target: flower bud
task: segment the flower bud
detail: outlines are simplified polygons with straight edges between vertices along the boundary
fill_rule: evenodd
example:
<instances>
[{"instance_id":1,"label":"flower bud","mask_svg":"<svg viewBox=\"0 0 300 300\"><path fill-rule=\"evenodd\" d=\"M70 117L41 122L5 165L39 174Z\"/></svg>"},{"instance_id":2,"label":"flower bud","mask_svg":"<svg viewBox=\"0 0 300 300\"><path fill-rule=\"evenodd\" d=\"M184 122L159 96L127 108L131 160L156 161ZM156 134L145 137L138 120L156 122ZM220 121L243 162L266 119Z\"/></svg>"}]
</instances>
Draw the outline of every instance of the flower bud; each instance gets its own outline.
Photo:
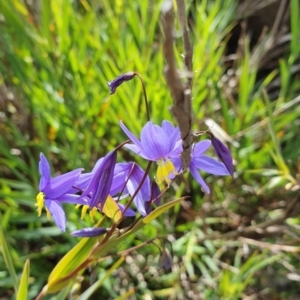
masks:
<instances>
[{"instance_id":1,"label":"flower bud","mask_svg":"<svg viewBox=\"0 0 300 300\"><path fill-rule=\"evenodd\" d=\"M135 73L133 72L130 72L123 74L114 79L114 80L107 82L108 85L110 90L110 94L114 94L118 86L120 86L123 82L131 80L135 75Z\"/></svg>"},{"instance_id":2,"label":"flower bud","mask_svg":"<svg viewBox=\"0 0 300 300\"><path fill-rule=\"evenodd\" d=\"M234 173L233 160L231 154L229 150L218 138L214 137L213 137L211 141L217 156L219 157L222 162L223 162L231 176L233 177Z\"/></svg>"}]
</instances>

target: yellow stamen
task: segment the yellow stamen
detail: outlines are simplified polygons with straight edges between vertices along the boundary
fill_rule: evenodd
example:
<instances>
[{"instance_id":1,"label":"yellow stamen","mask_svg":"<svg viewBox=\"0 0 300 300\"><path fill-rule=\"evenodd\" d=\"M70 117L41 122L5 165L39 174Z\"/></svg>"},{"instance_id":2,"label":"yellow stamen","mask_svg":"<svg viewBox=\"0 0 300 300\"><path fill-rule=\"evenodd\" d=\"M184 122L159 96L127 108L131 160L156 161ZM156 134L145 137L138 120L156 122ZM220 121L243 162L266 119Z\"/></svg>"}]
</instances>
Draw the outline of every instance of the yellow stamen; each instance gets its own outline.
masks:
<instances>
[{"instance_id":1,"label":"yellow stamen","mask_svg":"<svg viewBox=\"0 0 300 300\"><path fill-rule=\"evenodd\" d=\"M89 206L90 205L84 205L82 206L81 219L85 219L84 218L86 214L88 209L90 209L89 215L91 219L92 222L94 222L94 217L96 216L96 212L99 210L95 207L94 206L91 210ZM75 208L79 208L81 205L82 204L77 204Z\"/></svg>"},{"instance_id":2,"label":"yellow stamen","mask_svg":"<svg viewBox=\"0 0 300 300\"><path fill-rule=\"evenodd\" d=\"M84 219L85 216L87 211L89 208L89 206L87 205L83 205L81 215L81 219Z\"/></svg>"},{"instance_id":3,"label":"yellow stamen","mask_svg":"<svg viewBox=\"0 0 300 300\"><path fill-rule=\"evenodd\" d=\"M89 215L90 215L91 220L94 224L94 217L95 217L98 210L96 207L93 207L90 211Z\"/></svg>"},{"instance_id":4,"label":"yellow stamen","mask_svg":"<svg viewBox=\"0 0 300 300\"><path fill-rule=\"evenodd\" d=\"M167 160L165 165L169 175L172 174L175 176L179 174L177 173L173 164L170 160Z\"/></svg>"},{"instance_id":5,"label":"yellow stamen","mask_svg":"<svg viewBox=\"0 0 300 300\"><path fill-rule=\"evenodd\" d=\"M51 219L51 215L50 211L46 208L47 218L49 221Z\"/></svg>"},{"instance_id":6,"label":"yellow stamen","mask_svg":"<svg viewBox=\"0 0 300 300\"><path fill-rule=\"evenodd\" d=\"M156 177L157 183L160 184L165 181L169 185L171 181L169 177L171 175L175 175L179 174L177 173L173 164L169 159L165 160L159 160L158 163L158 167Z\"/></svg>"},{"instance_id":7,"label":"yellow stamen","mask_svg":"<svg viewBox=\"0 0 300 300\"><path fill-rule=\"evenodd\" d=\"M38 217L42 216L41 215L42 209L44 205L44 200L45 194L42 192L41 192L37 195L36 199L37 201L38 202L34 205L37 206Z\"/></svg>"}]
</instances>

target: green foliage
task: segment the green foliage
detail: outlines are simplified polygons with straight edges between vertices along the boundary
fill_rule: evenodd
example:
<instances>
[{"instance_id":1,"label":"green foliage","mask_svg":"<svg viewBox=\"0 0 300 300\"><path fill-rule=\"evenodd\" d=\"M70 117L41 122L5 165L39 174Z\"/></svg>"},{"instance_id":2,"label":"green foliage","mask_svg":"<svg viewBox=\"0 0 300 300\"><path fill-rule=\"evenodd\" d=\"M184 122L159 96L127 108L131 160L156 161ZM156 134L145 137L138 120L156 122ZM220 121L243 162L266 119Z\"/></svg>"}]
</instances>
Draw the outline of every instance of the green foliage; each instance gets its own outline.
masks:
<instances>
[{"instance_id":1,"label":"green foliage","mask_svg":"<svg viewBox=\"0 0 300 300\"><path fill-rule=\"evenodd\" d=\"M251 289L265 288L257 274L267 274L266 267L285 278L287 265L294 265L287 272L296 272L299 262L292 253L271 254L226 234L241 228L255 226L278 216L285 216L285 209L299 187L299 131L299 85L296 65L300 50L299 1L292 0L290 4L291 36L287 50L280 58L278 66L261 76L261 63L272 35L271 31L262 37L254 50L248 36L242 36L242 47L231 64L225 59L227 43L236 22L238 1L223 0L186 1L194 50L193 109L195 119L194 130L207 130L206 119L213 119L216 124L209 129L216 134L217 124L231 137L231 150L236 163L236 179L206 177L213 194L204 197L199 187L186 176L172 186L162 205L124 234L112 236L103 247L98 247L102 239L84 239L79 242L67 233L63 234L44 217L37 218L35 204L39 175L37 167L39 152L43 152L53 164L53 174L83 166L88 172L97 159L126 138L118 126L121 119L137 136L146 121L141 84L136 79L121 86L115 95L110 96L106 82L127 71L137 71L145 82L150 105L152 122L160 123L164 119L173 120L168 108L173 104L163 76L164 63L160 25L160 8L162 1L121 1L117 0L85 1L41 0L30 6L21 0L2 0L0 6L0 203L1 220L0 295L7 298L19 292L18 299L23 299L28 282L28 300L36 297L48 281L48 291L55 292L63 288L53 299L66 299L68 294L79 295L79 299L101 296L108 299L129 299L134 293L137 299L185 299L200 296L204 299L238 299L251 293ZM280 237L266 235L265 241L271 244L294 244L299 231L300 217L295 213L287 222L282 221L276 231L286 226ZM92 225L89 219L79 220L80 212L67 205L68 231ZM167 247L173 258L172 272L160 270L156 261L160 253L157 247ZM93 275L80 269L81 278L71 271L84 264L90 253L97 276L88 289L87 278ZM181 37L175 34L176 56L179 66L183 69ZM118 160L134 159L129 152L123 151ZM275 97L270 94L270 86L278 86ZM291 294L300 292L291 280ZM177 199L188 194L191 198L186 201ZM270 287L270 295L276 292L276 285ZM155 236L163 236L165 240L155 240ZM108 227L112 224L106 220L103 224Z\"/></svg>"},{"instance_id":2,"label":"green foliage","mask_svg":"<svg viewBox=\"0 0 300 300\"><path fill-rule=\"evenodd\" d=\"M254 253L244 264L235 266L234 272L229 269L224 271L220 279L219 286L219 295L221 299L232 300L239 299L240 296L252 280L253 282L253 277L256 272L272 263L273 263L281 257L281 254L274 255L267 258L264 253L260 254ZM239 255L238 251L236 255ZM240 262L240 259L236 260Z\"/></svg>"},{"instance_id":3,"label":"green foliage","mask_svg":"<svg viewBox=\"0 0 300 300\"><path fill-rule=\"evenodd\" d=\"M29 260L27 260L24 266L24 267L22 275L20 282L20 286L19 287L17 296L17 300L24 300L28 299L28 291L29 275L30 265Z\"/></svg>"},{"instance_id":4,"label":"green foliage","mask_svg":"<svg viewBox=\"0 0 300 300\"><path fill-rule=\"evenodd\" d=\"M12 286L13 286L16 293L18 290L18 286L19 286L17 277L13 262L8 245L7 244L4 233L1 225L0 230L0 238L1 248L5 264L10 276L12 282Z\"/></svg>"}]
</instances>

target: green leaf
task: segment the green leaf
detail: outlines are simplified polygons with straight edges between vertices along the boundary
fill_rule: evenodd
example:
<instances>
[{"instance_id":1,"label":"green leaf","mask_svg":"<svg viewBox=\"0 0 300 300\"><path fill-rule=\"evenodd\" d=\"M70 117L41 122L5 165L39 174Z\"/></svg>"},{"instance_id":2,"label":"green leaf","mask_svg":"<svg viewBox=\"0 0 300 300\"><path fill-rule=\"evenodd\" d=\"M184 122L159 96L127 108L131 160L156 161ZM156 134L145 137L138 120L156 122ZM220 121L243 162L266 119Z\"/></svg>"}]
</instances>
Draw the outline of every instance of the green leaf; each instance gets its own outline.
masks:
<instances>
[{"instance_id":1,"label":"green leaf","mask_svg":"<svg viewBox=\"0 0 300 300\"><path fill-rule=\"evenodd\" d=\"M211 257L207 255L203 255L202 258L203 260L210 269L212 272L219 273L220 271L220 270L216 263Z\"/></svg>"},{"instance_id":2,"label":"green leaf","mask_svg":"<svg viewBox=\"0 0 300 300\"><path fill-rule=\"evenodd\" d=\"M138 220L140 221L136 223L134 227L129 230L128 230L123 234L120 236L112 235L112 237L105 243L95 249L92 254L91 257L95 259L98 259L103 256L109 251L111 251L111 249L115 249L116 246L125 240L126 240L127 237L133 234L137 231L144 227L146 224L141 221L143 220Z\"/></svg>"},{"instance_id":3,"label":"green leaf","mask_svg":"<svg viewBox=\"0 0 300 300\"><path fill-rule=\"evenodd\" d=\"M28 282L30 271L30 263L29 259L27 259L23 269L23 271L21 279L17 296L16 300L27 300L28 292Z\"/></svg>"},{"instance_id":4,"label":"green leaf","mask_svg":"<svg viewBox=\"0 0 300 300\"><path fill-rule=\"evenodd\" d=\"M6 242L5 236L3 232L1 222L0 225L0 241L1 249L6 266L8 270L13 283L14 288L16 293L17 293L18 289L18 280L13 263L13 261L11 257L9 248ZM0 217L2 218L2 216L0 213Z\"/></svg>"},{"instance_id":5,"label":"green leaf","mask_svg":"<svg viewBox=\"0 0 300 300\"><path fill-rule=\"evenodd\" d=\"M77 300L88 300L95 291L100 288L103 283L113 272L115 270L124 262L125 259L122 255L119 260L115 262L111 268L107 271L106 272L104 276L98 280L83 293Z\"/></svg>"},{"instance_id":6,"label":"green leaf","mask_svg":"<svg viewBox=\"0 0 300 300\"><path fill-rule=\"evenodd\" d=\"M80 242L65 255L56 266L50 275L48 279L48 283L47 292L52 293L56 292L60 290L68 284L71 279L76 276L78 272L74 272L79 266L86 262L91 252L97 241L97 238L83 238Z\"/></svg>"},{"instance_id":7,"label":"green leaf","mask_svg":"<svg viewBox=\"0 0 300 300\"><path fill-rule=\"evenodd\" d=\"M122 295L117 298L114 299L117 300L125 300L130 299L130 295L131 296L135 293L135 289L133 288L131 289Z\"/></svg>"},{"instance_id":8,"label":"green leaf","mask_svg":"<svg viewBox=\"0 0 300 300\"><path fill-rule=\"evenodd\" d=\"M177 204L181 202L184 198L180 198L175 200L174 200L163 205L157 208L153 211L147 216L143 219L143 222L146 224L150 223L151 221L155 219L166 211L168 210Z\"/></svg>"},{"instance_id":9,"label":"green leaf","mask_svg":"<svg viewBox=\"0 0 300 300\"><path fill-rule=\"evenodd\" d=\"M71 281L67 286L62 289L59 293L55 295L56 296L51 299L52 300L63 300L68 299L68 294L69 296L70 292L74 285L73 285Z\"/></svg>"}]
</instances>

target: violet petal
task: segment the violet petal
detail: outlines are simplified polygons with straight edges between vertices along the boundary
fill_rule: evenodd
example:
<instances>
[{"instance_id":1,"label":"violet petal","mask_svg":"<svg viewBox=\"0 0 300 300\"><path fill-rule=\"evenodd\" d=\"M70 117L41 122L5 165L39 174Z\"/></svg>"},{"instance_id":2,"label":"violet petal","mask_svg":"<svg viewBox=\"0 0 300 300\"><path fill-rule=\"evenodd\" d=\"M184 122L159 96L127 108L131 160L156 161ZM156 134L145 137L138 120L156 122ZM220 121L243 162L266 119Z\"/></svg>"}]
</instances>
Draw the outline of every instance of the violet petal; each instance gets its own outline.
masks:
<instances>
[{"instance_id":1,"label":"violet petal","mask_svg":"<svg viewBox=\"0 0 300 300\"><path fill-rule=\"evenodd\" d=\"M137 147L143 151L142 146L140 140L136 138L134 134L128 130L128 128L124 125L122 121L120 121L120 126L121 128L128 137Z\"/></svg>"},{"instance_id":2,"label":"violet petal","mask_svg":"<svg viewBox=\"0 0 300 300\"><path fill-rule=\"evenodd\" d=\"M210 190L209 188L199 173L196 167L193 163L191 163L189 169L190 167L190 171L195 180L203 187L204 191L208 194L210 194Z\"/></svg>"},{"instance_id":3,"label":"violet petal","mask_svg":"<svg viewBox=\"0 0 300 300\"><path fill-rule=\"evenodd\" d=\"M100 205L100 211L103 206L110 191L113 179L114 172L114 168L116 163L116 158L117 156L116 151L112 151L106 155L100 165L96 172L94 173L92 178L87 188L81 196L82 198L87 197L91 192L92 196L89 200L89 204L90 208Z\"/></svg>"},{"instance_id":4,"label":"violet petal","mask_svg":"<svg viewBox=\"0 0 300 300\"><path fill-rule=\"evenodd\" d=\"M45 156L44 156L42 152L40 155L39 170L39 172L41 176L39 186L39 190L41 191L46 187L49 182L51 178L50 171L50 167L48 161Z\"/></svg>"},{"instance_id":5,"label":"violet petal","mask_svg":"<svg viewBox=\"0 0 300 300\"><path fill-rule=\"evenodd\" d=\"M83 170L84 169L80 168L67 173L63 174L51 179L47 186L42 190L48 198L54 199L62 195L72 188L72 187L80 176L80 174Z\"/></svg>"},{"instance_id":6,"label":"violet petal","mask_svg":"<svg viewBox=\"0 0 300 300\"><path fill-rule=\"evenodd\" d=\"M192 152L192 156L196 156L201 155L206 152L211 145L211 141L209 140L204 140L195 144Z\"/></svg>"},{"instance_id":7,"label":"violet petal","mask_svg":"<svg viewBox=\"0 0 300 300\"><path fill-rule=\"evenodd\" d=\"M50 212L52 216L54 221L59 228L64 232L66 228L66 217L63 209L61 203L55 200L49 199L45 199L45 204L47 208Z\"/></svg>"},{"instance_id":8,"label":"violet petal","mask_svg":"<svg viewBox=\"0 0 300 300\"><path fill-rule=\"evenodd\" d=\"M194 164L197 168L198 169L205 171L207 173L215 175L224 176L229 175L229 173L226 167L223 163L216 160L210 157L203 155L202 155L198 157L193 157L193 159L192 159Z\"/></svg>"},{"instance_id":9,"label":"violet petal","mask_svg":"<svg viewBox=\"0 0 300 300\"><path fill-rule=\"evenodd\" d=\"M168 148L169 148L168 142L169 138L160 126L152 124L152 122L147 122L147 123L143 128L141 132L141 140L143 151L154 161L164 157L169 154Z\"/></svg>"}]
</instances>

